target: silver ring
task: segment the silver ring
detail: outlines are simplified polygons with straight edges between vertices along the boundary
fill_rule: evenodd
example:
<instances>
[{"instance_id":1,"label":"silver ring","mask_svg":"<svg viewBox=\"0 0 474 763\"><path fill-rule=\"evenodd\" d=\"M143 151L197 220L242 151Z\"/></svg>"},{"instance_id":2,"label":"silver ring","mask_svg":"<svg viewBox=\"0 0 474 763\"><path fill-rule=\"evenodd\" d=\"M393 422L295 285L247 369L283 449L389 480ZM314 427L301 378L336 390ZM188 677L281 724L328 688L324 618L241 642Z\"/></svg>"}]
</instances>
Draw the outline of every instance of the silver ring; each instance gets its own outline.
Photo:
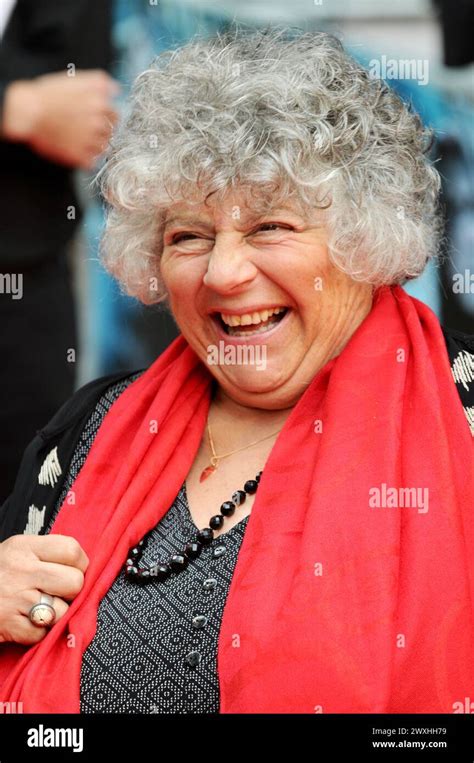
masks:
<instances>
[{"instance_id":1,"label":"silver ring","mask_svg":"<svg viewBox=\"0 0 474 763\"><path fill-rule=\"evenodd\" d=\"M40 601L31 608L28 615L31 622L36 626L40 627L51 626L54 622L56 618L56 612L53 605L54 597L46 593L42 593L40 597Z\"/></svg>"}]
</instances>

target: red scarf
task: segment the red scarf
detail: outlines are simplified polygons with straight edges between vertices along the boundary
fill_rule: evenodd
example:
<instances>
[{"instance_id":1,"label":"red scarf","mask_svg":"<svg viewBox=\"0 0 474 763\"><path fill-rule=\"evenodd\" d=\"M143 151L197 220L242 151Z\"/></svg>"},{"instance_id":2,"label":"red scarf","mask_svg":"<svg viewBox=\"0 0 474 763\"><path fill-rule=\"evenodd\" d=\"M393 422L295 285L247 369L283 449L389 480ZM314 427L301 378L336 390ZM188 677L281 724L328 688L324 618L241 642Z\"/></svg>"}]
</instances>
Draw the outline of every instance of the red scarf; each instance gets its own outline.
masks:
<instances>
[{"instance_id":1,"label":"red scarf","mask_svg":"<svg viewBox=\"0 0 474 763\"><path fill-rule=\"evenodd\" d=\"M434 312L397 286L378 289L372 310L340 353L317 373L288 418L267 461L241 547L223 615L218 644L218 672L222 712L452 713L456 703L474 697L474 514L473 441L452 376L442 331ZM94 636L98 606L120 571L129 550L169 509L193 462L204 431L211 393L211 374L180 336L154 364L119 397L105 418L74 487L75 505L64 503L52 532L75 536L91 559L83 589L65 615L35 648L4 644L0 652L0 701L22 701L25 712L79 712L81 656ZM417 499L401 499L402 488L418 488Z\"/></svg>"}]
</instances>

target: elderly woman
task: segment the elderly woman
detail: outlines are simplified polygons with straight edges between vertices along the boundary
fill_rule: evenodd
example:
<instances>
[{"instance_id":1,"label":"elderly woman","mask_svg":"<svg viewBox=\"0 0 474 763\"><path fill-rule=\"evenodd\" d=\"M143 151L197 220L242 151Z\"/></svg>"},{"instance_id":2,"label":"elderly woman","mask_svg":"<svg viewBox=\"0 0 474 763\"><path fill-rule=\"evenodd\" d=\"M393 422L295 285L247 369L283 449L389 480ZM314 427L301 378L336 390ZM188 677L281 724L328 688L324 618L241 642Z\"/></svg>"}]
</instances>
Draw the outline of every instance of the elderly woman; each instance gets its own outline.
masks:
<instances>
[{"instance_id":1,"label":"elderly woman","mask_svg":"<svg viewBox=\"0 0 474 763\"><path fill-rule=\"evenodd\" d=\"M192 43L156 59L134 84L130 114L114 137L101 181L109 207L103 250L105 264L131 294L148 303L166 301L182 333L147 370L99 380L81 388L38 435L26 451L14 491L2 510L0 572L0 700L23 702L24 712L253 713L451 712L474 692L474 567L472 437L473 338L444 331L430 308L403 292L401 284L421 273L429 257L436 255L438 175L427 159L428 135L419 120L383 82L373 80L330 35L283 32L238 32Z\"/></svg>"}]
</instances>

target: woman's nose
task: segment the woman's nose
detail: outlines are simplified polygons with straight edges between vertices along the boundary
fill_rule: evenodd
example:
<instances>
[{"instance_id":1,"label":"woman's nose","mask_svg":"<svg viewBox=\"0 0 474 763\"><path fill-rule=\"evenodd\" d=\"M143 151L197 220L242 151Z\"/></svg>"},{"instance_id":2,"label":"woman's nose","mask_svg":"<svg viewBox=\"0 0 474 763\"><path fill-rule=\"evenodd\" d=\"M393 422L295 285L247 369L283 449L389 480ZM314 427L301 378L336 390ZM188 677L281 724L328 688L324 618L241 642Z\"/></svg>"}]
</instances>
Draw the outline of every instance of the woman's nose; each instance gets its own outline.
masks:
<instances>
[{"instance_id":1,"label":"woman's nose","mask_svg":"<svg viewBox=\"0 0 474 763\"><path fill-rule=\"evenodd\" d=\"M243 238L232 233L224 234L220 233L216 237L209 257L207 270L203 279L206 286L220 292L229 292L240 286L249 282L256 276L257 269L249 257L249 248Z\"/></svg>"}]
</instances>

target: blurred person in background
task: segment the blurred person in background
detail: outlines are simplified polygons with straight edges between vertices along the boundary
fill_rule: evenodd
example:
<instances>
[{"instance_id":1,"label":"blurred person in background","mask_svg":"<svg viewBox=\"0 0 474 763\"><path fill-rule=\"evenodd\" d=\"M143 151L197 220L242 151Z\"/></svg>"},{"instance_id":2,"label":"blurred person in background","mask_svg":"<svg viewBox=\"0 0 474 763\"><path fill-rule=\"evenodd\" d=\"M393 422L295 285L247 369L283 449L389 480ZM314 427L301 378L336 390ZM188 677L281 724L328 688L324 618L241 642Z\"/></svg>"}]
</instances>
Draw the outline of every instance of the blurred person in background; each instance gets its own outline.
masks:
<instances>
[{"instance_id":1,"label":"blurred person in background","mask_svg":"<svg viewBox=\"0 0 474 763\"><path fill-rule=\"evenodd\" d=\"M22 451L29 440L73 391L78 347L74 297L69 259L71 245L82 213L75 188L74 169L91 170L106 145L117 117L112 99L119 87L107 73L112 57L110 38L111 8L108 0L97 3L92 0L19 0L2 4L0 19L1 44L0 50L0 190L2 201L0 208L0 370L0 430L2 434L0 450L0 501L11 491Z\"/></svg>"}]
</instances>

